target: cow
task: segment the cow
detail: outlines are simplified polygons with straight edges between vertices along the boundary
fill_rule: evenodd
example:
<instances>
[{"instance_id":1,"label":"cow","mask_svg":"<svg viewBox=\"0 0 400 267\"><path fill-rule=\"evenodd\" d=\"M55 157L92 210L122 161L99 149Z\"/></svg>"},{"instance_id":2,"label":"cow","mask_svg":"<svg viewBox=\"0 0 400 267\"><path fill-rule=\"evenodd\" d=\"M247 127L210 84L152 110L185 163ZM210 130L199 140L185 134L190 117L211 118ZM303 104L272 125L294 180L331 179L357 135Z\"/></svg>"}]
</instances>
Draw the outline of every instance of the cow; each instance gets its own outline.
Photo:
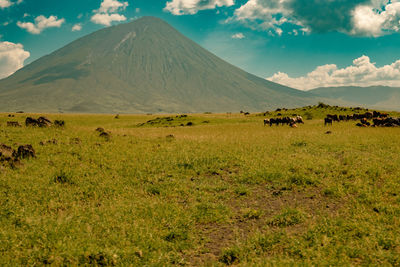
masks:
<instances>
[{"instance_id":1,"label":"cow","mask_svg":"<svg viewBox=\"0 0 400 267\"><path fill-rule=\"evenodd\" d=\"M330 124L331 126L333 121L332 118L326 117L324 120L324 124L325 126Z\"/></svg>"},{"instance_id":2,"label":"cow","mask_svg":"<svg viewBox=\"0 0 400 267\"><path fill-rule=\"evenodd\" d=\"M336 121L339 122L339 118L338 115L335 114L335 115L328 114L327 117L328 118L332 120L332 121Z\"/></svg>"},{"instance_id":3,"label":"cow","mask_svg":"<svg viewBox=\"0 0 400 267\"><path fill-rule=\"evenodd\" d=\"M270 124L270 119L264 119L264 126L267 126L265 125Z\"/></svg>"},{"instance_id":4,"label":"cow","mask_svg":"<svg viewBox=\"0 0 400 267\"><path fill-rule=\"evenodd\" d=\"M296 115L296 122L299 123L304 124L304 122L302 116L298 115L297 117Z\"/></svg>"},{"instance_id":5,"label":"cow","mask_svg":"<svg viewBox=\"0 0 400 267\"><path fill-rule=\"evenodd\" d=\"M8 121L7 124L8 127L22 127L20 123L15 121Z\"/></svg>"}]
</instances>

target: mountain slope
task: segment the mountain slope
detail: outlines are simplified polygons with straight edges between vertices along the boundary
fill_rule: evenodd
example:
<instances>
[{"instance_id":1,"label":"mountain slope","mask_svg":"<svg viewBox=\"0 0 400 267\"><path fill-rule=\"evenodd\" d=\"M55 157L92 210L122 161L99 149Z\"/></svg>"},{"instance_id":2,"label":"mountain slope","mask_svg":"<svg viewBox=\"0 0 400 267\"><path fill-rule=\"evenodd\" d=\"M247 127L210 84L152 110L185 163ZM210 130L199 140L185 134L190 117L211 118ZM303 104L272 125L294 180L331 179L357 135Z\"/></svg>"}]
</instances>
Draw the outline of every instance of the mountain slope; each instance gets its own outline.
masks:
<instances>
[{"instance_id":1,"label":"mountain slope","mask_svg":"<svg viewBox=\"0 0 400 267\"><path fill-rule=\"evenodd\" d=\"M217 112L245 110L263 110L283 106L290 107L316 103L317 101L312 94L293 89L270 82L245 72L215 56L181 34L162 20L152 17L144 17L133 22L103 29L77 40L47 56L43 57L18 71L8 78L0 81L0 111L22 110L32 112L80 112L103 113L190 112L203 112L208 111Z\"/></svg>"},{"instance_id":2,"label":"mountain slope","mask_svg":"<svg viewBox=\"0 0 400 267\"><path fill-rule=\"evenodd\" d=\"M380 86L360 87L350 86L348 87L330 87L318 88L308 91L313 94L321 97L333 99L354 103L372 108L394 110L400 110L400 87L394 87Z\"/></svg>"}]
</instances>

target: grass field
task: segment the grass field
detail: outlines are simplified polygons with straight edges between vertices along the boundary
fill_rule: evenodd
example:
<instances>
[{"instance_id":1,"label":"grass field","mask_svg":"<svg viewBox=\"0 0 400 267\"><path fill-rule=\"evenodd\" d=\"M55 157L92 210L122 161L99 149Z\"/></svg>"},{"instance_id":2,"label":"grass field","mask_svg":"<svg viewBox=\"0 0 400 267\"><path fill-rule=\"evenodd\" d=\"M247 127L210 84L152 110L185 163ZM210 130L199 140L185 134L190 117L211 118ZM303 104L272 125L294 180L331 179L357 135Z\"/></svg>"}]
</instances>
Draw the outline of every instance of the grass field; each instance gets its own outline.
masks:
<instances>
[{"instance_id":1,"label":"grass field","mask_svg":"<svg viewBox=\"0 0 400 267\"><path fill-rule=\"evenodd\" d=\"M284 126L263 127L263 114L190 114L186 117L151 115L120 115L118 120L112 115L79 115L47 114L47 118L66 120L65 128L18 128L6 127L6 121L18 121L22 124L28 114L16 114L14 118L8 118L6 114L0 114L0 142L15 148L20 144L31 144L36 151L36 158L22 160L21 164L15 168L0 165L0 265L109 265L164 266L173 265L218 266L233 264L244 266L287 265L400 265L400 128L358 128L354 122L341 122L325 128L322 119L326 113L352 113L353 110L307 108L297 110L281 111L282 115L296 113L308 118L304 124L295 129ZM110 140L100 137L96 127L102 127L111 133ZM266 116L276 116L276 111Z\"/></svg>"}]
</instances>

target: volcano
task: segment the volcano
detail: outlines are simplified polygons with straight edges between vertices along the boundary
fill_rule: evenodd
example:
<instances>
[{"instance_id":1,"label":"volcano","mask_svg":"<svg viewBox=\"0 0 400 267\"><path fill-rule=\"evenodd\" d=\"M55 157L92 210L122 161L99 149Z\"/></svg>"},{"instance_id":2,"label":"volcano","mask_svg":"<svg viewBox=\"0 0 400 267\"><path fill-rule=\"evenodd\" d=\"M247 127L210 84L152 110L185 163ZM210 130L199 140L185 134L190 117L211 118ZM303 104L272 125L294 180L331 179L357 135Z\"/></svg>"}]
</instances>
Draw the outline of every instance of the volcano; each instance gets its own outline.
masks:
<instances>
[{"instance_id":1,"label":"volcano","mask_svg":"<svg viewBox=\"0 0 400 267\"><path fill-rule=\"evenodd\" d=\"M94 113L179 113L202 112L262 111L279 107L294 107L317 103L317 98L311 94L274 83L248 73L224 61L184 36L163 20L153 17L143 17L132 22L102 29L79 39L52 53L37 60L21 69L9 77L0 81L0 111L51 112Z\"/></svg>"}]
</instances>

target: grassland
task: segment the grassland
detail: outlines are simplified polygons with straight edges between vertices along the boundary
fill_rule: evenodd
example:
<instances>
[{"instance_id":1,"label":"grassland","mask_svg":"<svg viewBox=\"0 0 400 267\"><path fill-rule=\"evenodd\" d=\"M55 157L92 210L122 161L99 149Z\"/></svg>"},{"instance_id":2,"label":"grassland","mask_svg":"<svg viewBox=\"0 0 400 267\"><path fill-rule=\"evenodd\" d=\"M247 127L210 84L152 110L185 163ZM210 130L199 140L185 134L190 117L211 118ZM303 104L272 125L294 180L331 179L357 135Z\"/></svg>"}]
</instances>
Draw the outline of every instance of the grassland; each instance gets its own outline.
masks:
<instances>
[{"instance_id":1,"label":"grassland","mask_svg":"<svg viewBox=\"0 0 400 267\"><path fill-rule=\"evenodd\" d=\"M341 122L325 128L322 121L325 113L353 113L350 109L315 108L281 111L282 115L297 113L309 118L298 128L262 126L263 114L199 114L186 117L151 115L121 115L118 120L111 115L71 115L47 114L47 118L66 120L65 128L6 128L6 121L14 120L23 123L28 114L16 114L14 118L8 118L6 114L0 114L0 142L17 148L18 144L32 144L36 151L36 158L23 160L16 168L0 167L0 265L107 265L166 266L173 265L222 266L232 264L244 266L287 265L400 265L400 128L357 128L354 122ZM99 137L96 127L102 127L111 133L111 139ZM276 111L266 116L277 116Z\"/></svg>"}]
</instances>

